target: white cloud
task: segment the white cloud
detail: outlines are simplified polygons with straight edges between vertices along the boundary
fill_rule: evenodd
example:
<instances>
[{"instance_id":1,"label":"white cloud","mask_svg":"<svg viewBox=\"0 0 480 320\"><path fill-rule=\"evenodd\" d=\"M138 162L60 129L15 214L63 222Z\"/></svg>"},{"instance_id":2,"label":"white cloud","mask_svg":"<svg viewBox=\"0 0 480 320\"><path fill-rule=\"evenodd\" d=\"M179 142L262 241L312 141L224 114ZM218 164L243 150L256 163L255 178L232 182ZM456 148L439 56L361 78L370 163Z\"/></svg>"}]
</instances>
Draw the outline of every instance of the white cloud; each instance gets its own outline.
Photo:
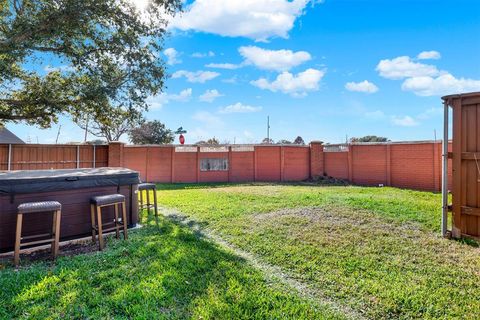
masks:
<instances>
[{"instance_id":1,"label":"white cloud","mask_svg":"<svg viewBox=\"0 0 480 320\"><path fill-rule=\"evenodd\" d=\"M300 51L294 52L290 50L270 50L264 49L254 46L247 46L245 47L240 47L239 52L245 59L245 64L252 64L259 69L281 71L286 71L307 61L311 60L311 55L305 51Z\"/></svg>"},{"instance_id":2,"label":"white cloud","mask_svg":"<svg viewBox=\"0 0 480 320\"><path fill-rule=\"evenodd\" d=\"M452 74L447 73L436 77L431 77L427 76L421 77L413 77L405 80L402 85L402 90L407 91L411 91L420 96L424 96L443 95L476 91L480 91L480 80L461 78L455 78Z\"/></svg>"},{"instance_id":3,"label":"white cloud","mask_svg":"<svg viewBox=\"0 0 480 320\"><path fill-rule=\"evenodd\" d=\"M262 110L262 107L257 107L243 104L239 102L238 103L230 105L224 107L219 110L219 113L225 114L232 113L247 113L258 112Z\"/></svg>"},{"instance_id":4,"label":"white cloud","mask_svg":"<svg viewBox=\"0 0 480 320\"><path fill-rule=\"evenodd\" d=\"M185 102L189 101L192 95L192 88L188 88L183 90L179 93L177 94L171 94L163 93L157 96L148 97L147 102L151 110L160 109L164 105L169 103L170 101Z\"/></svg>"},{"instance_id":5,"label":"white cloud","mask_svg":"<svg viewBox=\"0 0 480 320\"><path fill-rule=\"evenodd\" d=\"M436 60L441 58L441 54L437 51L435 51L431 50L433 51L424 51L420 53L417 55L417 59L422 60L434 59Z\"/></svg>"},{"instance_id":6,"label":"white cloud","mask_svg":"<svg viewBox=\"0 0 480 320\"><path fill-rule=\"evenodd\" d=\"M191 55L191 57L196 58L215 57L215 53L213 51L209 51L205 53L200 52L196 52Z\"/></svg>"},{"instance_id":7,"label":"white cloud","mask_svg":"<svg viewBox=\"0 0 480 320\"><path fill-rule=\"evenodd\" d=\"M180 54L180 53L173 48L166 48L163 53L167 58L167 64L172 65L178 64L182 62L179 58Z\"/></svg>"},{"instance_id":8,"label":"white cloud","mask_svg":"<svg viewBox=\"0 0 480 320\"><path fill-rule=\"evenodd\" d=\"M441 73L436 66L419 63L413 61L410 57L406 56L402 56L393 59L389 59L381 60L377 66L376 69L382 77L389 79L396 80L413 77L432 76L436 76Z\"/></svg>"},{"instance_id":9,"label":"white cloud","mask_svg":"<svg viewBox=\"0 0 480 320\"><path fill-rule=\"evenodd\" d=\"M443 116L443 113L444 111L442 107L433 107L431 108L426 110L417 116L417 119L424 120L431 119L429 118L435 117L439 117Z\"/></svg>"},{"instance_id":10,"label":"white cloud","mask_svg":"<svg viewBox=\"0 0 480 320\"><path fill-rule=\"evenodd\" d=\"M212 90L206 90L201 96L200 94L199 100L205 102L209 102L209 103L213 102L216 98L223 96L218 90L214 89Z\"/></svg>"},{"instance_id":11,"label":"white cloud","mask_svg":"<svg viewBox=\"0 0 480 320\"><path fill-rule=\"evenodd\" d=\"M426 96L443 95L467 92L480 90L480 80L465 78L457 78L448 72L439 70L436 66L416 62L411 58L407 56L403 56L392 59L381 60L376 69L383 77L390 79L397 80L404 79L401 88L405 91L410 91L419 96ZM417 59L440 59L440 53L436 51L423 51L417 57Z\"/></svg>"},{"instance_id":12,"label":"white cloud","mask_svg":"<svg viewBox=\"0 0 480 320\"><path fill-rule=\"evenodd\" d=\"M213 127L219 127L223 126L223 122L219 117L214 115L207 111L197 111L192 117L193 120L203 123L206 125Z\"/></svg>"},{"instance_id":13,"label":"white cloud","mask_svg":"<svg viewBox=\"0 0 480 320\"><path fill-rule=\"evenodd\" d=\"M211 63L206 65L205 66L205 67L212 68L225 69L232 70L237 69L242 67L243 66L239 64L223 63Z\"/></svg>"},{"instance_id":14,"label":"white cloud","mask_svg":"<svg viewBox=\"0 0 480 320\"><path fill-rule=\"evenodd\" d=\"M175 72L172 76L172 78L179 78L184 77L186 78L188 82L195 83L204 83L217 77L220 75L219 73L210 71L199 71L193 72L182 70Z\"/></svg>"},{"instance_id":15,"label":"white cloud","mask_svg":"<svg viewBox=\"0 0 480 320\"><path fill-rule=\"evenodd\" d=\"M304 12L307 4L318 2L310 0L223 0L197 0L186 7L184 13L177 16L171 23L171 27L179 29L184 31L191 30L216 34L223 36L236 37L245 37L259 41L265 41L273 37L277 37L288 38L288 32L293 28L295 20Z\"/></svg>"},{"instance_id":16,"label":"white cloud","mask_svg":"<svg viewBox=\"0 0 480 320\"><path fill-rule=\"evenodd\" d=\"M226 83L233 84L237 83L237 75L234 75L233 77L226 79L222 80L222 82Z\"/></svg>"},{"instance_id":17,"label":"white cloud","mask_svg":"<svg viewBox=\"0 0 480 320\"><path fill-rule=\"evenodd\" d=\"M369 93L374 93L378 91L378 87L374 84L366 80L363 80L365 81L354 83L356 82L350 82L346 83L345 88L350 91L360 92Z\"/></svg>"},{"instance_id":18,"label":"white cloud","mask_svg":"<svg viewBox=\"0 0 480 320\"><path fill-rule=\"evenodd\" d=\"M271 82L264 78L259 79L251 82L251 84L259 88L269 90L273 92L279 91L294 96L302 96L306 95L308 91L314 91L318 90L320 81L326 73L323 71L312 69L308 69L303 72L301 72L296 75L286 72L279 74L275 80Z\"/></svg>"},{"instance_id":19,"label":"white cloud","mask_svg":"<svg viewBox=\"0 0 480 320\"><path fill-rule=\"evenodd\" d=\"M392 115L391 120L394 125L407 127L411 127L419 125L419 123L413 118L409 116L393 116Z\"/></svg>"}]
</instances>

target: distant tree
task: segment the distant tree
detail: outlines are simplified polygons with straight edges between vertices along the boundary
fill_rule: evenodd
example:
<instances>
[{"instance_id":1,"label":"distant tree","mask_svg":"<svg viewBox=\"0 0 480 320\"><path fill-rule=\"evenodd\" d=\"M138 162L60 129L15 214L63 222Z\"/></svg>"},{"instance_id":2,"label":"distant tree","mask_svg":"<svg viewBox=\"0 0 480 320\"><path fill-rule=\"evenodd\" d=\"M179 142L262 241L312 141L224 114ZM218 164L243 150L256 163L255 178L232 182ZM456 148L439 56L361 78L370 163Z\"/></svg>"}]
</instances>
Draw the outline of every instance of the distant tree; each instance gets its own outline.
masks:
<instances>
[{"instance_id":1,"label":"distant tree","mask_svg":"<svg viewBox=\"0 0 480 320\"><path fill-rule=\"evenodd\" d=\"M198 145L218 145L220 144L218 139L214 137L212 138L211 138L205 141L206 140L201 140L195 143Z\"/></svg>"},{"instance_id":2,"label":"distant tree","mask_svg":"<svg viewBox=\"0 0 480 320\"><path fill-rule=\"evenodd\" d=\"M299 145L305 145L305 143L302 137L301 136L297 136L294 141L293 143Z\"/></svg>"},{"instance_id":3,"label":"distant tree","mask_svg":"<svg viewBox=\"0 0 480 320\"><path fill-rule=\"evenodd\" d=\"M288 140L283 139L278 141L277 140L277 144L292 144L292 142Z\"/></svg>"},{"instance_id":4,"label":"distant tree","mask_svg":"<svg viewBox=\"0 0 480 320\"><path fill-rule=\"evenodd\" d=\"M188 132L184 129L182 128L184 127L180 127L173 133L178 134L185 134Z\"/></svg>"},{"instance_id":5,"label":"distant tree","mask_svg":"<svg viewBox=\"0 0 480 320\"><path fill-rule=\"evenodd\" d=\"M206 141L208 145L219 145L219 143L220 145L219 140L214 137L212 138L211 138Z\"/></svg>"},{"instance_id":6,"label":"distant tree","mask_svg":"<svg viewBox=\"0 0 480 320\"><path fill-rule=\"evenodd\" d=\"M104 110L98 113L93 113L86 116L85 114L79 115L74 118L79 127L97 137L104 138L109 142L113 141L117 141L132 128L140 124L144 121L142 114L138 111L120 108L106 106L105 108L109 110L107 113L104 108Z\"/></svg>"},{"instance_id":7,"label":"distant tree","mask_svg":"<svg viewBox=\"0 0 480 320\"><path fill-rule=\"evenodd\" d=\"M93 145L103 145L107 144L107 141L99 139L94 139L96 140L91 140L86 142L86 144Z\"/></svg>"},{"instance_id":8,"label":"distant tree","mask_svg":"<svg viewBox=\"0 0 480 320\"><path fill-rule=\"evenodd\" d=\"M370 136L366 136L358 138L354 137L350 139L350 142L385 142L389 141L388 138L379 136L369 135Z\"/></svg>"},{"instance_id":9,"label":"distant tree","mask_svg":"<svg viewBox=\"0 0 480 320\"><path fill-rule=\"evenodd\" d=\"M264 138L261 143L264 144L274 144L274 143L273 139L269 138L271 139L267 138Z\"/></svg>"},{"instance_id":10,"label":"distant tree","mask_svg":"<svg viewBox=\"0 0 480 320\"><path fill-rule=\"evenodd\" d=\"M142 124L134 128L129 131L129 139L131 143L140 145L145 144L168 144L174 142L174 134L172 130L166 128L164 124L157 120L152 121L144 122Z\"/></svg>"}]
</instances>

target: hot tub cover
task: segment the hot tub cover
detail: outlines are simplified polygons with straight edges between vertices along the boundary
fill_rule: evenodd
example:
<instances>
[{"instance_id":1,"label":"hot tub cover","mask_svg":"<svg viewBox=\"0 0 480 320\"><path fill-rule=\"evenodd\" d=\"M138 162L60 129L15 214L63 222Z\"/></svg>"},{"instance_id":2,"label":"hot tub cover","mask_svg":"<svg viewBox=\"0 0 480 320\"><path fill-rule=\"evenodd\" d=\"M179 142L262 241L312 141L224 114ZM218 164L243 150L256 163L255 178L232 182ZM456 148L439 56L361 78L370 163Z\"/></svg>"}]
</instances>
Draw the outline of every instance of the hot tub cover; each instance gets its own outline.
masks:
<instances>
[{"instance_id":1,"label":"hot tub cover","mask_svg":"<svg viewBox=\"0 0 480 320\"><path fill-rule=\"evenodd\" d=\"M18 171L0 172L0 194L14 194L44 192L59 191L95 187L116 186L138 184L140 180L138 172L129 169L105 167L107 168L83 169L70 169L30 171L22 170Z\"/></svg>"}]
</instances>

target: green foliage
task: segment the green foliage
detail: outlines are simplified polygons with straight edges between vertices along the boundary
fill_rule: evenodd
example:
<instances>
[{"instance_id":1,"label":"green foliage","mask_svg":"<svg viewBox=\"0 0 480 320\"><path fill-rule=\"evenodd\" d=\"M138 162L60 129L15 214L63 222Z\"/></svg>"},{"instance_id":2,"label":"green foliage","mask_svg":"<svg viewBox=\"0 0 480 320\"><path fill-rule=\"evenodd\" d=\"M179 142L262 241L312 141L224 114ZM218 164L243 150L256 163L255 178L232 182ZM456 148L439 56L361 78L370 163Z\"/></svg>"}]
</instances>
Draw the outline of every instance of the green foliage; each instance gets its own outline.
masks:
<instances>
[{"instance_id":1,"label":"green foliage","mask_svg":"<svg viewBox=\"0 0 480 320\"><path fill-rule=\"evenodd\" d=\"M187 132L188 131L182 128L184 127L179 127L175 132L175 134L186 134Z\"/></svg>"},{"instance_id":2,"label":"green foliage","mask_svg":"<svg viewBox=\"0 0 480 320\"><path fill-rule=\"evenodd\" d=\"M305 142L301 136L297 136L294 141L293 143L299 145L305 145Z\"/></svg>"},{"instance_id":3,"label":"green foliage","mask_svg":"<svg viewBox=\"0 0 480 320\"><path fill-rule=\"evenodd\" d=\"M85 119L87 114L97 116L106 114L115 108L132 114L134 118L147 107L146 98L159 93L163 87L165 75L163 62L158 58L167 22L166 17L178 11L181 5L181 0L151 0L146 12L140 12L131 0L48 0L44 1L24 0L2 0L0 7L0 123L24 121L47 128L63 113L73 114L75 119ZM31 69L26 69L26 65L35 64L40 70L53 57L60 59L64 65L56 70L47 70L47 74Z\"/></svg>"},{"instance_id":4,"label":"green foliage","mask_svg":"<svg viewBox=\"0 0 480 320\"><path fill-rule=\"evenodd\" d=\"M168 144L174 142L174 135L172 130L166 128L166 126L158 120L153 121L145 122L129 131L129 138L131 143L140 145L145 144Z\"/></svg>"},{"instance_id":5,"label":"green foliage","mask_svg":"<svg viewBox=\"0 0 480 320\"><path fill-rule=\"evenodd\" d=\"M368 135L370 136L366 136L358 138L354 137L350 139L350 142L385 142L390 141L387 139L389 138L376 136L372 135Z\"/></svg>"},{"instance_id":6,"label":"green foliage","mask_svg":"<svg viewBox=\"0 0 480 320\"><path fill-rule=\"evenodd\" d=\"M142 114L136 110L128 110L124 108L118 108L107 106L100 110L92 110L92 113L86 115L82 114L74 116L75 122L84 130L86 130L97 137L104 138L109 142L112 141L119 141L122 135L128 133L131 128L140 124L144 121Z\"/></svg>"},{"instance_id":7,"label":"green foliage","mask_svg":"<svg viewBox=\"0 0 480 320\"><path fill-rule=\"evenodd\" d=\"M277 140L277 144L292 144L292 142L288 140L283 139L278 141Z\"/></svg>"},{"instance_id":8,"label":"green foliage","mask_svg":"<svg viewBox=\"0 0 480 320\"><path fill-rule=\"evenodd\" d=\"M198 141L194 144L199 145L219 145L220 143L218 139L214 137L207 140L208 141L200 140L202 141Z\"/></svg>"}]
</instances>

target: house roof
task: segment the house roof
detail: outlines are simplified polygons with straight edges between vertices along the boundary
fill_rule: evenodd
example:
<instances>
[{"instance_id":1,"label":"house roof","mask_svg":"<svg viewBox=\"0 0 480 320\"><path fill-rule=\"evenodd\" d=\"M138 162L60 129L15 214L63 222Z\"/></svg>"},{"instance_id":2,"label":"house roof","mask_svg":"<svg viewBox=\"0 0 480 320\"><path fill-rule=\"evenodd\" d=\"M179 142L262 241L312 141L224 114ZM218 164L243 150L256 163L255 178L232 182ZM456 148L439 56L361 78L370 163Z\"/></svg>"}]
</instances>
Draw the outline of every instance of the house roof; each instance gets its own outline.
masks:
<instances>
[{"instance_id":1,"label":"house roof","mask_svg":"<svg viewBox=\"0 0 480 320\"><path fill-rule=\"evenodd\" d=\"M19 138L14 134L10 131L4 127L0 127L0 144L25 144L25 142Z\"/></svg>"}]
</instances>

